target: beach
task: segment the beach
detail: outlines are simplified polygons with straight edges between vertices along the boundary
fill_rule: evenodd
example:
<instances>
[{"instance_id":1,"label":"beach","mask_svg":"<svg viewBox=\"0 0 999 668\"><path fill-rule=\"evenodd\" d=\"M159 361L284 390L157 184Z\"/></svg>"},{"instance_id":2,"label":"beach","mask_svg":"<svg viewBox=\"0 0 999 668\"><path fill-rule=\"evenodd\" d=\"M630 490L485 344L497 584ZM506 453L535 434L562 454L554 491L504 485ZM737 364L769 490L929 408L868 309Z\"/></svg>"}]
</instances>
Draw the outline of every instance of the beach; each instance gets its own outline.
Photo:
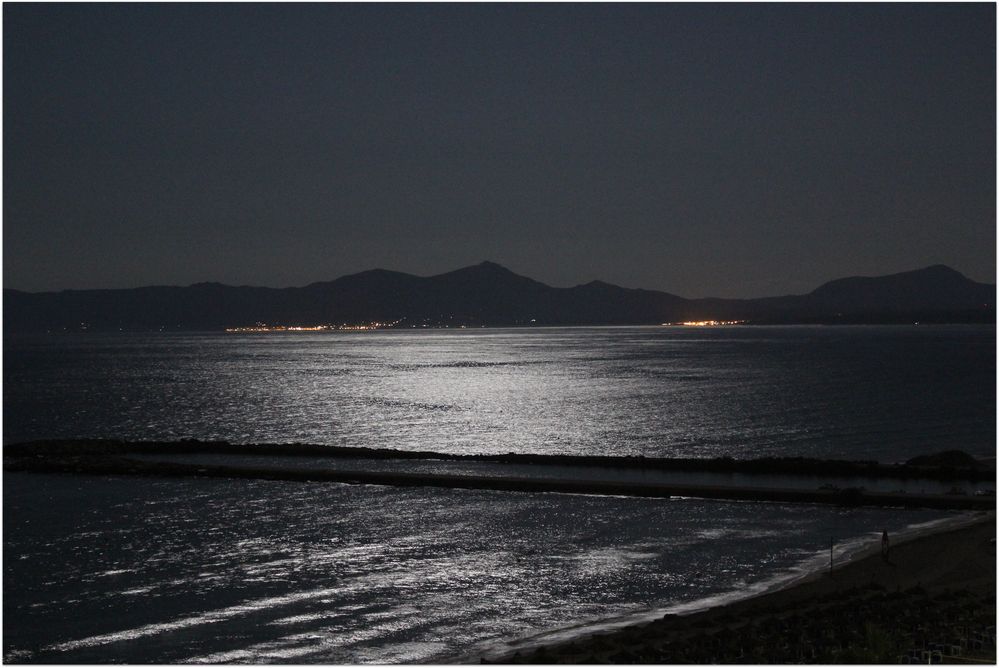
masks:
<instances>
[{"instance_id":1,"label":"beach","mask_svg":"<svg viewBox=\"0 0 999 668\"><path fill-rule=\"evenodd\" d=\"M846 663L995 663L996 576L995 513L986 513L968 526L939 530L891 545L885 559L878 544L856 554L849 562L809 576L795 585L756 597L686 615L669 615L654 621L535 647L503 656L482 658L485 663Z\"/></svg>"}]
</instances>

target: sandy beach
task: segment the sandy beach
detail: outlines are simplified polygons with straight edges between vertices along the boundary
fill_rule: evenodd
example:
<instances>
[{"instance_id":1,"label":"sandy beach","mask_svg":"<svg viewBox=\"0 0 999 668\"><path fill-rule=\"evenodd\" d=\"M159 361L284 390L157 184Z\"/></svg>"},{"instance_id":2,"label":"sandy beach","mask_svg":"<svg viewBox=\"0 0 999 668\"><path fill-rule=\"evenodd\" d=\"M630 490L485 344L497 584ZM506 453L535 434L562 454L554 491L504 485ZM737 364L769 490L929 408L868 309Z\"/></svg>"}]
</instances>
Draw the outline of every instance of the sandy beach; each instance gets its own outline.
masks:
<instances>
[{"instance_id":1,"label":"sandy beach","mask_svg":"<svg viewBox=\"0 0 999 668\"><path fill-rule=\"evenodd\" d=\"M662 619L482 660L494 663L881 663L995 663L996 578L995 513L988 513L969 526L940 530L891 545L886 560L877 546L864 551L844 565L814 575L791 587L688 615L666 615Z\"/></svg>"}]
</instances>

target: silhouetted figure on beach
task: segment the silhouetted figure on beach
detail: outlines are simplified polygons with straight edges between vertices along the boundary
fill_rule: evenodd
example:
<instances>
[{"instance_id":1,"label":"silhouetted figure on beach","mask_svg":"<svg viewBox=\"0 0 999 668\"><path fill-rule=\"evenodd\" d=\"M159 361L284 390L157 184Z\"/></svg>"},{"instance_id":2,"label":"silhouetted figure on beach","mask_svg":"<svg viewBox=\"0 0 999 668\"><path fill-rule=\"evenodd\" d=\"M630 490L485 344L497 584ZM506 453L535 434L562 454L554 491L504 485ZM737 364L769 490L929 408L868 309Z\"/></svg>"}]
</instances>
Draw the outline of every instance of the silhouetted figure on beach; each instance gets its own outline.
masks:
<instances>
[{"instance_id":1,"label":"silhouetted figure on beach","mask_svg":"<svg viewBox=\"0 0 999 668\"><path fill-rule=\"evenodd\" d=\"M881 551L883 559L887 562L889 559L890 542L887 530L885 529L882 535L882 542Z\"/></svg>"}]
</instances>

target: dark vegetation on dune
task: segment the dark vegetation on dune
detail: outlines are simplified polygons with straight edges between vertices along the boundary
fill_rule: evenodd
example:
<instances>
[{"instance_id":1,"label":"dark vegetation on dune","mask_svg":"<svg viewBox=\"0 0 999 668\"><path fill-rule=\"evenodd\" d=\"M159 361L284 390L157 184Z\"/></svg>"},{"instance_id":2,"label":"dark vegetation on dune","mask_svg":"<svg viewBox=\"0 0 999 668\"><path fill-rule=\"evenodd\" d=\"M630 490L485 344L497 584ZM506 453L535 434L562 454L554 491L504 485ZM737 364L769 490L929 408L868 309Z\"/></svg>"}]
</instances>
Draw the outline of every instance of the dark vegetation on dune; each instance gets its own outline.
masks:
<instances>
[{"instance_id":1,"label":"dark vegetation on dune","mask_svg":"<svg viewBox=\"0 0 999 668\"><path fill-rule=\"evenodd\" d=\"M960 470L965 469L979 469L984 470L989 468L969 454L960 450L949 450L933 454L918 456L910 459L905 463L909 466L916 467Z\"/></svg>"}]
</instances>

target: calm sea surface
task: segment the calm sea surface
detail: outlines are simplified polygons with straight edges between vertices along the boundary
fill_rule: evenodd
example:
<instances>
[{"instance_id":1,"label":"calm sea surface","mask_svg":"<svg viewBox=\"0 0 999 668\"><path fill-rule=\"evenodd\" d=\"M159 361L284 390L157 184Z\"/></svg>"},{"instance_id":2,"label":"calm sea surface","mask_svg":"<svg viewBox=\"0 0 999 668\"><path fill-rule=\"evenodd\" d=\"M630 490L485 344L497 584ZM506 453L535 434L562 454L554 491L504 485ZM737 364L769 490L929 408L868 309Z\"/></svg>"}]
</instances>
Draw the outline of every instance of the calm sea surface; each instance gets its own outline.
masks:
<instances>
[{"instance_id":1,"label":"calm sea surface","mask_svg":"<svg viewBox=\"0 0 999 668\"><path fill-rule=\"evenodd\" d=\"M4 347L4 443L47 437L112 437L132 439L209 438L240 442L299 442L472 453L522 452L661 456L734 456L798 455L896 461L941 449L960 448L979 455L995 454L995 326L915 326L911 327L597 328L362 332L331 334L75 335L7 340Z\"/></svg>"},{"instance_id":2,"label":"calm sea surface","mask_svg":"<svg viewBox=\"0 0 999 668\"><path fill-rule=\"evenodd\" d=\"M243 480L183 480L4 474L4 659L15 662L436 662L509 647L506 643L549 630L759 589L789 574L827 563L830 538L842 550L950 516L944 512L429 489ZM995 455L995 328L922 326L901 328L563 329L236 335L79 335L6 340L4 348L4 443L44 437L217 438L237 442L303 442L464 452L525 452L716 456L806 455L895 461L955 446L979 455Z\"/></svg>"}]
</instances>

